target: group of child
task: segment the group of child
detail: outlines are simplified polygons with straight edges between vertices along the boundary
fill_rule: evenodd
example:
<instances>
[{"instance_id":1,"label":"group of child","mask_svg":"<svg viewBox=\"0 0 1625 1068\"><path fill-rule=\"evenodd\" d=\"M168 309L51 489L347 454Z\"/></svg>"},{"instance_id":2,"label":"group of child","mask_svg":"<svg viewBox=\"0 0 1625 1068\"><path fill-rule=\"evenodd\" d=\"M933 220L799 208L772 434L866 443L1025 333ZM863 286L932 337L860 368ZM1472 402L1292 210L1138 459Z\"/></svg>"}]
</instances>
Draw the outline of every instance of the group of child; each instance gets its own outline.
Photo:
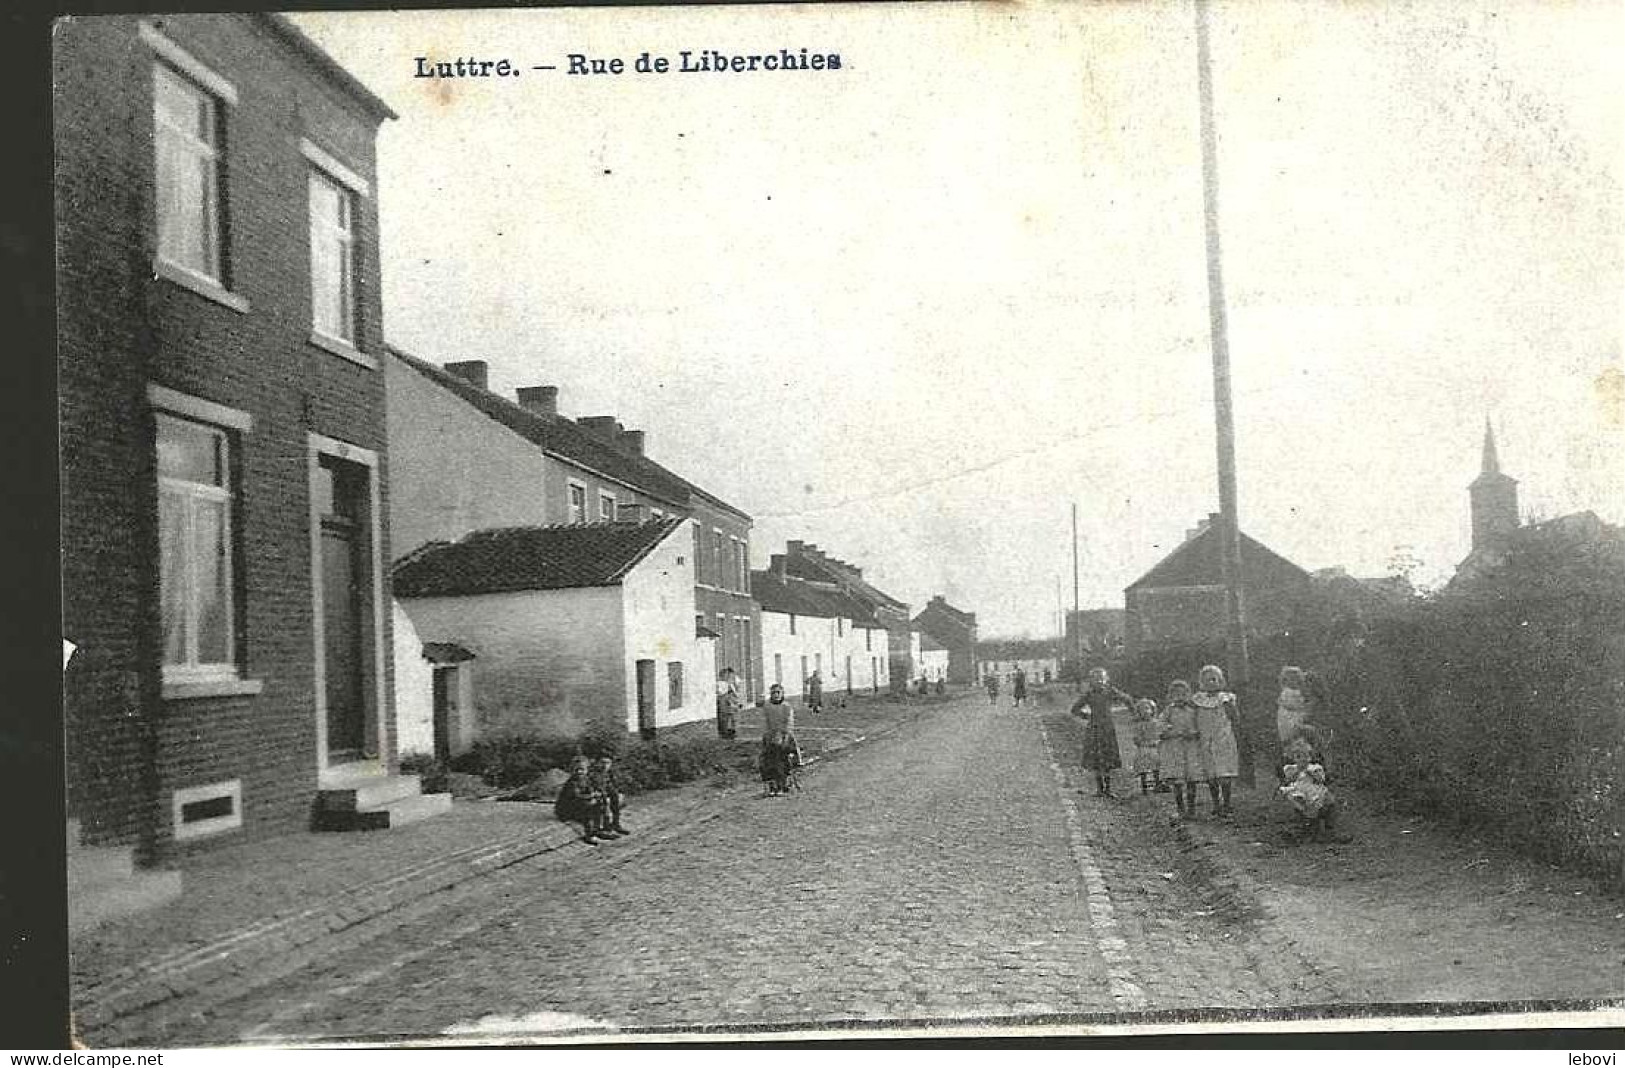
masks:
<instances>
[{"instance_id":1,"label":"group of child","mask_svg":"<svg viewBox=\"0 0 1625 1068\"><path fill-rule=\"evenodd\" d=\"M622 795L615 772L612 756L603 755L592 761L585 756L578 756L573 760L570 776L560 788L555 800L555 815L561 821L579 824L582 829L582 842L595 846L601 841L611 841L631 834L621 823Z\"/></svg>"},{"instance_id":2,"label":"group of child","mask_svg":"<svg viewBox=\"0 0 1625 1068\"><path fill-rule=\"evenodd\" d=\"M1181 820L1197 816L1199 787L1206 784L1214 819L1233 815L1232 788L1239 771L1239 710L1236 696L1227 690L1224 672L1215 664L1201 668L1195 691L1185 679L1170 682L1163 706L1149 698L1134 699L1112 685L1104 668L1091 671L1089 686L1073 706L1073 714L1085 716L1084 764L1095 772L1097 795L1112 796L1112 774L1122 763L1111 710L1118 703L1133 709L1132 772L1138 777L1142 795L1172 791ZM1277 715L1279 793L1316 837L1331 836L1338 806L1327 782L1320 732L1308 719L1309 702L1304 671L1291 665L1281 671Z\"/></svg>"}]
</instances>

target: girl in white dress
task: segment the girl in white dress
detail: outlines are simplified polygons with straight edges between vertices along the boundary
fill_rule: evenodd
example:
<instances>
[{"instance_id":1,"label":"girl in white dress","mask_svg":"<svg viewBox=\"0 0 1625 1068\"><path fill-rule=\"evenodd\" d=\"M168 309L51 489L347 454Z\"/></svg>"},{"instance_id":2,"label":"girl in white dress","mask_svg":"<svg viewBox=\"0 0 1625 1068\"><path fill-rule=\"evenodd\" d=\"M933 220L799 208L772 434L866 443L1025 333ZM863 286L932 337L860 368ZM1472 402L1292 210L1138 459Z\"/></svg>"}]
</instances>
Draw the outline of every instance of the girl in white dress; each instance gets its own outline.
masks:
<instances>
[{"instance_id":1,"label":"girl in white dress","mask_svg":"<svg viewBox=\"0 0 1625 1068\"><path fill-rule=\"evenodd\" d=\"M1231 796L1232 784L1240 769L1236 732L1239 726L1239 710L1235 695L1226 691L1224 673L1218 666L1209 665L1202 668L1198 677L1198 692L1191 698L1197 713L1198 743L1212 804L1212 814L1216 817L1227 817L1232 813Z\"/></svg>"}]
</instances>

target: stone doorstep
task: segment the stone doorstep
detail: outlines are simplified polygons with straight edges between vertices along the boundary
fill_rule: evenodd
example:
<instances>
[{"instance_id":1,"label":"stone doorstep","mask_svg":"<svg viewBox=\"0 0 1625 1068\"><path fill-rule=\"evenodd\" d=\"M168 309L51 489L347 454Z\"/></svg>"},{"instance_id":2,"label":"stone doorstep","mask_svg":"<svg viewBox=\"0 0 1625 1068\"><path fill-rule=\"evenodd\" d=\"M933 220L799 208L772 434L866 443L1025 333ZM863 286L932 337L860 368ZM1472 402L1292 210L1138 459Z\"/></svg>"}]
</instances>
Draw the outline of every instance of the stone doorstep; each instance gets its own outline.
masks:
<instances>
[{"instance_id":1,"label":"stone doorstep","mask_svg":"<svg viewBox=\"0 0 1625 1068\"><path fill-rule=\"evenodd\" d=\"M566 825L553 823L532 834L466 849L333 895L325 905L257 922L201 946L188 947L136 969L130 969L83 991L77 1000L86 1004L76 1014L82 1027L103 1027L179 996L197 993L226 973L249 974L253 959L281 956L291 946L305 946L325 935L335 935L433 894L574 842L577 836ZM756 783L747 783L719 791L715 798L677 806L667 823L692 819L712 801L755 791ZM807 760L807 767L899 729L902 719L877 726L857 740ZM378 907L366 907L354 899L384 897ZM250 980L230 992L235 996L253 988ZM291 932L311 932L307 938Z\"/></svg>"}]
</instances>

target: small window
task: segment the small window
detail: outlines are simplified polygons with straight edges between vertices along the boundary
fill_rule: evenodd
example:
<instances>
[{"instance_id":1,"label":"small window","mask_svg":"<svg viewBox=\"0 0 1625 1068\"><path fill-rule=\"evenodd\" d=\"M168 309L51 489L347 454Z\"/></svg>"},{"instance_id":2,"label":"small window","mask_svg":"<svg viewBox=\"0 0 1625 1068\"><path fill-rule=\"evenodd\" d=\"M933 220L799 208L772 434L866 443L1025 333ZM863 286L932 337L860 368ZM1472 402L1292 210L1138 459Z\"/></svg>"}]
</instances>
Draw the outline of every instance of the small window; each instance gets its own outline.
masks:
<instances>
[{"instance_id":1,"label":"small window","mask_svg":"<svg viewBox=\"0 0 1625 1068\"><path fill-rule=\"evenodd\" d=\"M837 636L844 636L844 617L836 616L837 630Z\"/></svg>"},{"instance_id":2,"label":"small window","mask_svg":"<svg viewBox=\"0 0 1625 1068\"><path fill-rule=\"evenodd\" d=\"M790 613L788 618L789 620L789 633L794 636L797 632L797 618L794 613Z\"/></svg>"},{"instance_id":3,"label":"small window","mask_svg":"<svg viewBox=\"0 0 1625 1068\"><path fill-rule=\"evenodd\" d=\"M157 242L159 258L223 286L220 213L219 103L215 97L193 81L160 62L154 66Z\"/></svg>"},{"instance_id":4,"label":"small window","mask_svg":"<svg viewBox=\"0 0 1625 1068\"><path fill-rule=\"evenodd\" d=\"M684 681L684 666L682 662L669 662L668 667L669 693L669 708L674 709L680 708L685 704Z\"/></svg>"},{"instance_id":5,"label":"small window","mask_svg":"<svg viewBox=\"0 0 1625 1068\"><path fill-rule=\"evenodd\" d=\"M703 613L696 613L695 620L696 632L697 632L705 627L705 622Z\"/></svg>"},{"instance_id":6,"label":"small window","mask_svg":"<svg viewBox=\"0 0 1625 1068\"><path fill-rule=\"evenodd\" d=\"M616 497L608 492L599 491L599 519L603 522L613 522L616 517Z\"/></svg>"},{"instance_id":7,"label":"small window","mask_svg":"<svg viewBox=\"0 0 1625 1068\"><path fill-rule=\"evenodd\" d=\"M200 837L237 828L242 824L240 779L177 790L172 795L173 836L178 840Z\"/></svg>"},{"instance_id":8,"label":"small window","mask_svg":"<svg viewBox=\"0 0 1625 1068\"><path fill-rule=\"evenodd\" d=\"M864 628L865 640L865 647L866 651L872 651L872 628Z\"/></svg>"},{"instance_id":9,"label":"small window","mask_svg":"<svg viewBox=\"0 0 1625 1068\"><path fill-rule=\"evenodd\" d=\"M783 682L783 673L782 654L776 653L773 656L774 678L774 684L782 686Z\"/></svg>"},{"instance_id":10,"label":"small window","mask_svg":"<svg viewBox=\"0 0 1625 1068\"><path fill-rule=\"evenodd\" d=\"M309 179L311 282L313 329L319 334L354 345L356 334L354 194L325 173L312 169Z\"/></svg>"},{"instance_id":11,"label":"small window","mask_svg":"<svg viewBox=\"0 0 1625 1068\"><path fill-rule=\"evenodd\" d=\"M568 500L569 512L568 523L573 524L581 524L586 522L586 504L587 498L585 486L579 483L571 482L568 487Z\"/></svg>"},{"instance_id":12,"label":"small window","mask_svg":"<svg viewBox=\"0 0 1625 1068\"><path fill-rule=\"evenodd\" d=\"M235 539L230 435L222 429L165 413L156 413L156 444L159 490L159 570L164 672L171 677L234 674L236 657L234 574Z\"/></svg>"},{"instance_id":13,"label":"small window","mask_svg":"<svg viewBox=\"0 0 1625 1068\"><path fill-rule=\"evenodd\" d=\"M713 574L715 584L721 587L725 587L729 570L725 561L725 536L721 530L714 530L714 565Z\"/></svg>"}]
</instances>

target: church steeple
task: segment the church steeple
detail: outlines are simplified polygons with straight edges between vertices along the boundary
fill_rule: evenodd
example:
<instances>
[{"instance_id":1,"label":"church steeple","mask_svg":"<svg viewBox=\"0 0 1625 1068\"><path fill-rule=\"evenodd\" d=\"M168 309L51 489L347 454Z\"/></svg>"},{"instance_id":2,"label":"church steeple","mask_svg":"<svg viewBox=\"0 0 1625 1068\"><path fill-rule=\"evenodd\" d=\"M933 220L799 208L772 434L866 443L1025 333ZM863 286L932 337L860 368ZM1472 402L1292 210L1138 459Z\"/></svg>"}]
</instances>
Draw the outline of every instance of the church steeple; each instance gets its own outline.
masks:
<instances>
[{"instance_id":1,"label":"church steeple","mask_svg":"<svg viewBox=\"0 0 1625 1068\"><path fill-rule=\"evenodd\" d=\"M1481 475L1501 474L1496 444L1492 427L1488 416L1485 418L1485 432L1483 446Z\"/></svg>"},{"instance_id":2,"label":"church steeple","mask_svg":"<svg viewBox=\"0 0 1625 1068\"><path fill-rule=\"evenodd\" d=\"M1490 422L1486 416L1480 473L1470 485L1472 528L1472 546L1475 551L1496 547L1518 526L1517 481L1501 471L1496 441Z\"/></svg>"}]
</instances>

